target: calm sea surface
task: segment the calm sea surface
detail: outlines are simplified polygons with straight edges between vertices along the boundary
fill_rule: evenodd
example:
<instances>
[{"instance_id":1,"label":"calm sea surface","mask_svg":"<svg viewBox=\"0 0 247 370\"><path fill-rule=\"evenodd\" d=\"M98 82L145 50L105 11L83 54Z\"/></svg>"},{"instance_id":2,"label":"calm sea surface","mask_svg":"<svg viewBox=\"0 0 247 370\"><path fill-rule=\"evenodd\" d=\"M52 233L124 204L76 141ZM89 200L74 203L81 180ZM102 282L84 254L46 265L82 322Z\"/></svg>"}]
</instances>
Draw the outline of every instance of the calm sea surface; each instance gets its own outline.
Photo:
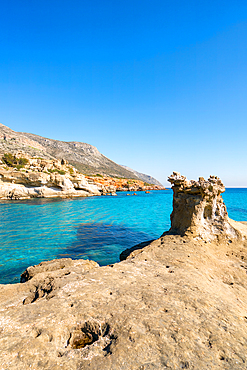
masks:
<instances>
[{"instance_id":1,"label":"calm sea surface","mask_svg":"<svg viewBox=\"0 0 247 370\"><path fill-rule=\"evenodd\" d=\"M172 190L152 191L150 195L139 191L136 196L126 196L126 192L120 193L116 196L107 196L59 200L38 199L34 200L7 202L0 202L0 283L12 283L19 282L20 275L28 266L33 265L45 260L64 257L92 259L103 265L119 261L119 254L125 249L143 241L157 238L170 227L170 214L172 210ZM236 189L228 188L223 195L230 217L238 221L247 221L247 189Z\"/></svg>"}]
</instances>

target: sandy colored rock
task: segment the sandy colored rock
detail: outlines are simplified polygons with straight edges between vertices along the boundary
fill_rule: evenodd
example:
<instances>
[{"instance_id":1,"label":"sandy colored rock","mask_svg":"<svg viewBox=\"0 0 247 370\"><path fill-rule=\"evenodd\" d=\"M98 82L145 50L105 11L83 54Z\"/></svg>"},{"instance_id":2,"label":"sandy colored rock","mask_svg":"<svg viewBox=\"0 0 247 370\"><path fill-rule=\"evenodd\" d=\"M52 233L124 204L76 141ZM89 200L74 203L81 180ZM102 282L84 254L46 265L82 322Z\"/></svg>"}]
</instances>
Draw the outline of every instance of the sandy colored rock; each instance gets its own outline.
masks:
<instances>
[{"instance_id":1,"label":"sandy colored rock","mask_svg":"<svg viewBox=\"0 0 247 370\"><path fill-rule=\"evenodd\" d=\"M238 234L237 238L213 238L209 241L199 237L191 237L191 233L180 235L165 234L159 239L133 247L122 254L122 262L102 267L91 261L64 259L45 262L27 269L22 276L23 283L0 286L0 368L24 370L29 369L98 370L133 370L182 369L205 370L217 369L238 370L247 368L247 258L246 223L233 222ZM184 202L184 212L190 214L186 207L189 203ZM197 223L194 231L202 232ZM204 205L205 198L199 199Z\"/></svg>"},{"instance_id":2,"label":"sandy colored rock","mask_svg":"<svg viewBox=\"0 0 247 370\"><path fill-rule=\"evenodd\" d=\"M72 166L67 164L65 160L48 160L28 156L28 163L24 167L18 170L16 167L8 167L3 161L0 165L0 199L21 199L41 197L73 197L82 196L101 195L101 189L95 184L89 184L85 176L81 174ZM23 155L23 153L19 153L18 155Z\"/></svg>"},{"instance_id":3,"label":"sandy colored rock","mask_svg":"<svg viewBox=\"0 0 247 370\"><path fill-rule=\"evenodd\" d=\"M42 271L23 284L0 286L0 315L1 319L0 348L0 363L4 369L104 369L177 369L181 368L198 369L246 369L247 353L246 315L247 309L246 279L247 263L246 244L232 243L228 244L206 243L179 236L165 235L144 248L132 252L127 260L114 265L81 270L74 266L70 266L53 271Z\"/></svg>"},{"instance_id":4,"label":"sandy colored rock","mask_svg":"<svg viewBox=\"0 0 247 370\"><path fill-rule=\"evenodd\" d=\"M15 158L20 158L24 157L28 162L22 169L17 166L7 166L2 159L0 165L0 199L7 199L11 200L32 198L43 197L47 198L54 197L80 197L105 194L109 194L116 195L116 191L125 190L125 185L127 190L143 190L150 188L157 190L162 189L162 187L156 186L146 186L143 181L138 180L120 179L115 178L98 176L94 177L86 176L82 174L65 160L47 159L37 157L33 157L21 151L15 154Z\"/></svg>"},{"instance_id":5,"label":"sandy colored rock","mask_svg":"<svg viewBox=\"0 0 247 370\"><path fill-rule=\"evenodd\" d=\"M208 180L206 180L201 176L198 181L193 180L189 180L184 176L177 172L173 172L173 173L167 180L172 184L173 194L173 211L171 215L171 226L170 233L181 235L189 235L193 237L199 237L208 240L222 237L225 238L238 238L242 236L239 233L232 225L229 221L227 210L222 198L221 194L226 190L221 180L215 176L210 176Z\"/></svg>"}]
</instances>

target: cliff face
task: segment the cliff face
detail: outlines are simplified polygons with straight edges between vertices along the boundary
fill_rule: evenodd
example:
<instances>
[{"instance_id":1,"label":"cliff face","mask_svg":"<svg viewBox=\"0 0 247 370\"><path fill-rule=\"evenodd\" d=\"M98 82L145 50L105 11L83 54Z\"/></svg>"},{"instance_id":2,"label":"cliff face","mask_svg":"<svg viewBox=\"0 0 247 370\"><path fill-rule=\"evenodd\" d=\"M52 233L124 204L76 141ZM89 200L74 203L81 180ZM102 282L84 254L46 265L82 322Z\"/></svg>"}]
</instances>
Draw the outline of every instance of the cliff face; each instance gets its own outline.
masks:
<instances>
[{"instance_id":1,"label":"cliff face","mask_svg":"<svg viewBox=\"0 0 247 370\"><path fill-rule=\"evenodd\" d=\"M173 225L170 231L157 240L134 247L125 253L126 260L110 266L100 267L91 261L63 259L43 263L27 269L22 275L20 284L0 286L0 363L4 369L13 369L24 370L31 368L39 369L104 370L206 369L233 370L246 369L247 359L247 282L246 278L247 258L246 224L236 222L234 227L238 230L238 237L229 239L229 234L224 238L220 222L227 221L224 206L221 220L213 221L213 229L219 227L222 238L211 237L207 241L200 236L205 224L202 218L202 228L199 227L197 213L210 200L205 200L203 194L196 202L192 190L183 193L179 214L183 218L191 217L185 226L176 226L176 234L182 229L182 235L171 234L176 223L177 211L173 211ZM187 182L176 174L172 174L171 181L183 181L175 186L184 186L184 190L200 186ZM219 186L216 197L216 209L221 209L222 204L217 195L223 185L214 177L215 191ZM193 233L184 232L193 225ZM178 193L174 186L174 197L177 199Z\"/></svg>"}]
</instances>

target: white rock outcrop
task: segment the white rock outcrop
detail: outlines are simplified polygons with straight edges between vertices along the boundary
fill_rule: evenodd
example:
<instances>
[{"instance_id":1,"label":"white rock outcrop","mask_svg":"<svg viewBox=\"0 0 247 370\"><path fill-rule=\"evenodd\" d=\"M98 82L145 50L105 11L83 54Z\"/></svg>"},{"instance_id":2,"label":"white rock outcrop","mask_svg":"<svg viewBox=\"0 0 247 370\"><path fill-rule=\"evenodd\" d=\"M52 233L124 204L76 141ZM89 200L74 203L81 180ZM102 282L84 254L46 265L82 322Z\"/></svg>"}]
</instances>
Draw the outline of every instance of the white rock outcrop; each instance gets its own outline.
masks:
<instances>
[{"instance_id":1,"label":"white rock outcrop","mask_svg":"<svg viewBox=\"0 0 247 370\"><path fill-rule=\"evenodd\" d=\"M85 176L81 174L72 166L63 160L46 160L38 158L28 158L28 163L21 169L6 166L3 161L0 165L0 199L21 199L41 197L73 197L82 196L101 195L101 189L96 185L89 184Z\"/></svg>"}]
</instances>

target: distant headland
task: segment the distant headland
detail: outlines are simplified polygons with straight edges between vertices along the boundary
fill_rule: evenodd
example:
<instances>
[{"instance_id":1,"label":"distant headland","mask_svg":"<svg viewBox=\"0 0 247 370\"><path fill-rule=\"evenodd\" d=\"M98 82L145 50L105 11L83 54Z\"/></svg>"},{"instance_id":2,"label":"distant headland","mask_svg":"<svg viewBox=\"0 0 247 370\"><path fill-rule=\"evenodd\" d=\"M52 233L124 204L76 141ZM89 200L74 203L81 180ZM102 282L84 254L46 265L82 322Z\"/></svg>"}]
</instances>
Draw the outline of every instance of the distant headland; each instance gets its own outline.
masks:
<instances>
[{"instance_id":1,"label":"distant headland","mask_svg":"<svg viewBox=\"0 0 247 370\"><path fill-rule=\"evenodd\" d=\"M77 142L66 142L53 140L41 137L33 134L21 133L16 132L1 124L0 125L0 199L22 199L40 197L69 197L88 196L106 194L116 195L116 191L144 191L164 189L162 185L155 179L149 176L116 164L104 156L94 147L88 144Z\"/></svg>"}]
</instances>

